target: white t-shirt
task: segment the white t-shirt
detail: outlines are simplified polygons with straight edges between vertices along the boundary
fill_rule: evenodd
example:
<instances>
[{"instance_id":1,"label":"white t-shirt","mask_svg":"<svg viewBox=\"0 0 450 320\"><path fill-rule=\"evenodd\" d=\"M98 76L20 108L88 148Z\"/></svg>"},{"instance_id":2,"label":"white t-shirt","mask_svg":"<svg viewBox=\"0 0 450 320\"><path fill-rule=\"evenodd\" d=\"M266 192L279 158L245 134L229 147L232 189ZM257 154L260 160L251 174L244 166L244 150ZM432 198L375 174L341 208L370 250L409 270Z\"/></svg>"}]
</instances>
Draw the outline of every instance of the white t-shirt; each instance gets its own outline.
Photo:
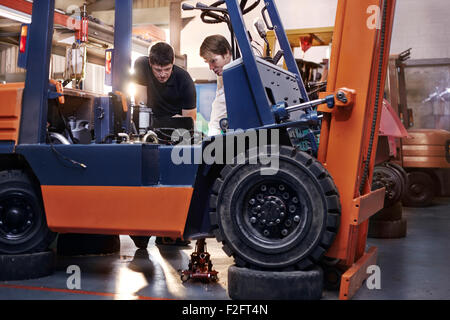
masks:
<instances>
[{"instance_id":1,"label":"white t-shirt","mask_svg":"<svg viewBox=\"0 0 450 320\"><path fill-rule=\"evenodd\" d=\"M227 112L225 96L223 81L223 77L218 75L217 80L217 88L216 95L215 99L212 104L212 108L209 125L208 136L221 135L222 131L220 127L220 122L223 118L227 118Z\"/></svg>"}]
</instances>

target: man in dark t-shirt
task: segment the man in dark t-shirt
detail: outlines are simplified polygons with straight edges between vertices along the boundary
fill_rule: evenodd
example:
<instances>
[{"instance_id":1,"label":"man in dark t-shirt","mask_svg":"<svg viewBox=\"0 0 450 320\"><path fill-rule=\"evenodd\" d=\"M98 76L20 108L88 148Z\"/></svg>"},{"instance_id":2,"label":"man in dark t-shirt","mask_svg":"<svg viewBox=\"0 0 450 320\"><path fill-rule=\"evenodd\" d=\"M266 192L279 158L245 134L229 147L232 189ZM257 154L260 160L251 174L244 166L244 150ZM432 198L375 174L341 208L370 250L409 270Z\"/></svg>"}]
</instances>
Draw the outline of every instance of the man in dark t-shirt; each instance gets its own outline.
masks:
<instances>
[{"instance_id":1,"label":"man in dark t-shirt","mask_svg":"<svg viewBox=\"0 0 450 320\"><path fill-rule=\"evenodd\" d=\"M186 117L191 117L195 123L196 117L196 92L194 83L188 72L179 67L174 64L175 55L172 47L166 43L161 42L152 46L148 57L141 57L136 60L134 67L134 74L133 78L136 85L136 103L144 102L153 112L155 118L160 118L177 117L181 116Z\"/></svg>"},{"instance_id":2,"label":"man in dark t-shirt","mask_svg":"<svg viewBox=\"0 0 450 320\"><path fill-rule=\"evenodd\" d=\"M194 83L188 72L179 67L174 64L175 56L173 48L167 43L160 42L151 47L148 57L141 57L137 59L134 65L134 71L133 80L136 86L135 102L138 104L142 102L151 109L156 120L177 117L191 117L195 124L197 111L196 108L196 92ZM163 244L186 245L190 243L179 238L176 239L157 237L156 244ZM146 248L150 238L146 236L130 236L138 248Z\"/></svg>"}]
</instances>

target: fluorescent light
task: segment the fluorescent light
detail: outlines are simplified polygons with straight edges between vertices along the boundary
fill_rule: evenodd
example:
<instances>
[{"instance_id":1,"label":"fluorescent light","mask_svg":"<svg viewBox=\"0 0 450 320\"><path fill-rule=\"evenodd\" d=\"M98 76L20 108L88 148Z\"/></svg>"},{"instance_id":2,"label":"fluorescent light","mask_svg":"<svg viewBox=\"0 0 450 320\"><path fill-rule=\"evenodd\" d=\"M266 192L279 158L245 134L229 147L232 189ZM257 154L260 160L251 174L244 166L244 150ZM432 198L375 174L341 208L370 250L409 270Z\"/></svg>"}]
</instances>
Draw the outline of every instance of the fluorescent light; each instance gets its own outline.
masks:
<instances>
[{"instance_id":1,"label":"fluorescent light","mask_svg":"<svg viewBox=\"0 0 450 320\"><path fill-rule=\"evenodd\" d=\"M2 5L0 5L0 16L6 18L23 23L27 23L27 24L31 23L31 15L12 9Z\"/></svg>"}]
</instances>

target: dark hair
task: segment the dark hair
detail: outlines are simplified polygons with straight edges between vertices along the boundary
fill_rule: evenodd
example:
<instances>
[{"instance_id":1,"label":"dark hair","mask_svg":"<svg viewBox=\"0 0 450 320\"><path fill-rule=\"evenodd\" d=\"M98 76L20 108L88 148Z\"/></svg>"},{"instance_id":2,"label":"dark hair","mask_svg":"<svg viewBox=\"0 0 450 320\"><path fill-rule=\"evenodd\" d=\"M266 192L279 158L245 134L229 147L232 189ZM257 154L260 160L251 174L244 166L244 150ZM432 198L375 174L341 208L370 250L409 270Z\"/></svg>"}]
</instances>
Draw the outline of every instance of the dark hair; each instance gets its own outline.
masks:
<instances>
[{"instance_id":1,"label":"dark hair","mask_svg":"<svg viewBox=\"0 0 450 320\"><path fill-rule=\"evenodd\" d=\"M224 56L228 53L231 53L231 47L227 39L224 37L220 35L213 35L208 37L203 41L203 42L200 48L200 56L205 57L205 55L209 52L211 52L215 54Z\"/></svg>"},{"instance_id":2,"label":"dark hair","mask_svg":"<svg viewBox=\"0 0 450 320\"><path fill-rule=\"evenodd\" d=\"M159 42L151 47L149 55L150 64L155 65L164 66L175 63L174 62L174 51L172 47L168 44L163 42Z\"/></svg>"}]
</instances>

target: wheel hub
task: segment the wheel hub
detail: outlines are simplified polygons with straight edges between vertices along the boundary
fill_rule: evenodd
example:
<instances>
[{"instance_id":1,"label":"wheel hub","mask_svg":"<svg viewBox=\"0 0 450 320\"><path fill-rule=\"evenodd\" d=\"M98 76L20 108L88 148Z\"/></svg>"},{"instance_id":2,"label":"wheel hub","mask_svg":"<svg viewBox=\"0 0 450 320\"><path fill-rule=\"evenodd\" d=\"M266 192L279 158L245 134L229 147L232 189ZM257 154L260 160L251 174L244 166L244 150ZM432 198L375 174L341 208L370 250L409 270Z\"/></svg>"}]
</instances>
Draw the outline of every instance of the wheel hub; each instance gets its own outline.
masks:
<instances>
[{"instance_id":1,"label":"wheel hub","mask_svg":"<svg viewBox=\"0 0 450 320\"><path fill-rule=\"evenodd\" d=\"M372 186L372 190L381 189L379 188L385 187L385 206L394 203L400 199L402 195L403 191L403 183L400 174L395 169L385 165L381 165L374 168L374 172Z\"/></svg>"},{"instance_id":2,"label":"wheel hub","mask_svg":"<svg viewBox=\"0 0 450 320\"><path fill-rule=\"evenodd\" d=\"M423 186L420 185L420 184L414 183L416 184L412 184L410 188L411 191L416 194L419 194L423 192Z\"/></svg>"},{"instance_id":3,"label":"wheel hub","mask_svg":"<svg viewBox=\"0 0 450 320\"><path fill-rule=\"evenodd\" d=\"M0 201L0 236L8 238L15 238L20 237L26 235L31 228L33 223L33 212L31 207L25 199L18 197L14 197Z\"/></svg>"},{"instance_id":4,"label":"wheel hub","mask_svg":"<svg viewBox=\"0 0 450 320\"><path fill-rule=\"evenodd\" d=\"M281 183L267 183L256 187L253 191L249 193L250 199L248 202L247 218L252 228L265 238L274 239L281 239L286 237L294 231L301 221L300 205L298 196L294 190L288 185Z\"/></svg>"},{"instance_id":5,"label":"wheel hub","mask_svg":"<svg viewBox=\"0 0 450 320\"><path fill-rule=\"evenodd\" d=\"M266 221L266 224L279 222L281 218L282 218L280 214L283 213L286 209L285 204L277 197L269 196L264 199L265 201L263 205L262 204L261 215L262 219Z\"/></svg>"},{"instance_id":6,"label":"wheel hub","mask_svg":"<svg viewBox=\"0 0 450 320\"><path fill-rule=\"evenodd\" d=\"M8 225L13 228L16 228L23 224L23 223L25 219L26 218L25 213L21 208L16 207L12 207L6 212L5 217L5 221L7 226Z\"/></svg>"}]
</instances>

